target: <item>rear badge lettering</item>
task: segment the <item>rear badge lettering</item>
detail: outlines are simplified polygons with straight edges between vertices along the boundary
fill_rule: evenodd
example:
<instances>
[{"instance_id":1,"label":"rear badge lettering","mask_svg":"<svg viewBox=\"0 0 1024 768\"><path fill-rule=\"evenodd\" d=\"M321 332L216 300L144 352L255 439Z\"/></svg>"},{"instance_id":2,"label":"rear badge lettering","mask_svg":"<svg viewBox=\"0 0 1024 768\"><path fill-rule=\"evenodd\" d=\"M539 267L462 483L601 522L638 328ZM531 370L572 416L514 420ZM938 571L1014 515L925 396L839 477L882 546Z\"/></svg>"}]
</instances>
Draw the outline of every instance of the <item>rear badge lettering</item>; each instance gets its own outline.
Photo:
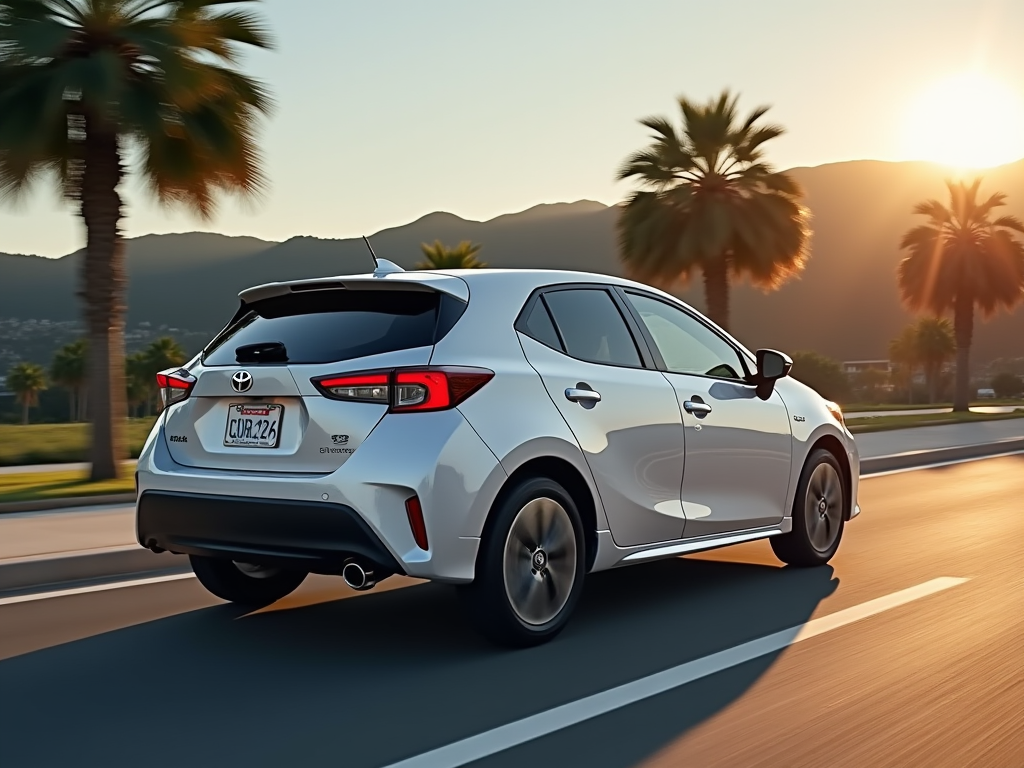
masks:
<instances>
[{"instance_id":1,"label":"rear badge lettering","mask_svg":"<svg viewBox=\"0 0 1024 768\"><path fill-rule=\"evenodd\" d=\"M804 416L794 415L793 417L795 422L805 422L806 420Z\"/></svg>"},{"instance_id":2,"label":"rear badge lettering","mask_svg":"<svg viewBox=\"0 0 1024 768\"><path fill-rule=\"evenodd\" d=\"M349 448L320 447L320 454L342 454L346 455L355 453L353 448Z\"/></svg>"},{"instance_id":3,"label":"rear badge lettering","mask_svg":"<svg viewBox=\"0 0 1024 768\"><path fill-rule=\"evenodd\" d=\"M171 441L169 442L186 443L187 441L187 436L177 435L171 435L169 439Z\"/></svg>"}]
</instances>

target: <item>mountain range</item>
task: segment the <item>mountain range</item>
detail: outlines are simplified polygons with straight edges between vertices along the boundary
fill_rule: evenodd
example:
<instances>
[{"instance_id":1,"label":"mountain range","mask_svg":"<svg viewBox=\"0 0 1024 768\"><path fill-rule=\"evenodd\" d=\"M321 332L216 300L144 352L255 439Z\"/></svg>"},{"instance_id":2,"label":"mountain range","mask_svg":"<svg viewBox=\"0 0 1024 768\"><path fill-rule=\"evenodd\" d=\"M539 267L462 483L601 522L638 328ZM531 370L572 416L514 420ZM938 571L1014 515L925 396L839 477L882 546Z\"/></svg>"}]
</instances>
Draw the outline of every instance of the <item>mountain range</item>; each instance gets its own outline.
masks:
<instances>
[{"instance_id":1,"label":"mountain range","mask_svg":"<svg viewBox=\"0 0 1024 768\"><path fill-rule=\"evenodd\" d=\"M851 161L789 171L805 190L814 232L810 259L802 275L769 294L741 283L732 293L732 331L751 347L768 346L790 351L809 349L843 360L886 358L888 343L912 317L900 304L896 280L900 237L914 223L913 204L931 196L946 201L945 169L928 163L907 162ZM332 240L297 236L279 244L254 238L195 233L141 236L127 241L129 325L145 322L213 334L237 308L237 291L263 282L368 271L372 262L360 239ZM441 211L370 236L377 255L411 269L421 257L419 244L437 239L452 245L467 239L483 245L479 257L491 266L515 268L546 267L619 274L615 226L619 208L587 200L570 203L546 204L478 223ZM58 259L0 254L0 318L69 321L80 316L76 288L81 251ZM1001 313L976 327L974 361L1024 356L1024 306L1012 314ZM1004 211L1024 217L1024 161L1020 162L984 171L982 192L1005 191L1010 205ZM697 307L703 307L700 279L672 291Z\"/></svg>"}]
</instances>

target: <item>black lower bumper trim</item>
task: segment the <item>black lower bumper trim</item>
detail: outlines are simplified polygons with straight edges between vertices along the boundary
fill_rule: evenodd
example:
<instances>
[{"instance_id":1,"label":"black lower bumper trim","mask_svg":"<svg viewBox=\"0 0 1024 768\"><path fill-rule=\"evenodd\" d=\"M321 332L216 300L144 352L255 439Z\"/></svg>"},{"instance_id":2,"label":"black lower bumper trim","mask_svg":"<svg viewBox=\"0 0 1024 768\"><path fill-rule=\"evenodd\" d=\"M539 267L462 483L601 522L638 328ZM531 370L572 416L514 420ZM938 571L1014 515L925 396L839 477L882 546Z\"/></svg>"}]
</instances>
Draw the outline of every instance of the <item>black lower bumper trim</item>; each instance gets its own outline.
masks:
<instances>
[{"instance_id":1,"label":"black lower bumper trim","mask_svg":"<svg viewBox=\"0 0 1024 768\"><path fill-rule=\"evenodd\" d=\"M365 521L350 507L336 504L159 491L145 491L137 503L137 536L141 546L167 550L175 553L215 557L298 569L313 573L340 574L345 562L355 557L373 564L382 572L403 574L401 566Z\"/></svg>"}]
</instances>

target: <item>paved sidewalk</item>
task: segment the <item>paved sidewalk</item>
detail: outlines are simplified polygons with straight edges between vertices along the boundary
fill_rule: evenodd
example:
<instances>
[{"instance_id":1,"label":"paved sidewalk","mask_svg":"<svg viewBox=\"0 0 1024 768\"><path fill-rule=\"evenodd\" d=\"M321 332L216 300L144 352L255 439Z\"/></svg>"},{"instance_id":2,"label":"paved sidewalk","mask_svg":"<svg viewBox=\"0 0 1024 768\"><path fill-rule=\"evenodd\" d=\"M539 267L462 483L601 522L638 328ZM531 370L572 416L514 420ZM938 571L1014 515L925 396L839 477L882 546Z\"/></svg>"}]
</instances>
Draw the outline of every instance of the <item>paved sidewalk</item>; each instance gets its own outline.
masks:
<instances>
[{"instance_id":1,"label":"paved sidewalk","mask_svg":"<svg viewBox=\"0 0 1024 768\"><path fill-rule=\"evenodd\" d=\"M1009 419L1007 420L931 426L869 433L856 436L856 441L862 458L949 447L981 444L1014 438L1024 437L1024 419Z\"/></svg>"},{"instance_id":2,"label":"paved sidewalk","mask_svg":"<svg viewBox=\"0 0 1024 768\"><path fill-rule=\"evenodd\" d=\"M135 544L134 505L119 505L0 515L0 564L5 559L46 555ZM862 459L922 450L988 443L1013 438L1024 438L1024 419L926 427L866 434L856 437Z\"/></svg>"},{"instance_id":3,"label":"paved sidewalk","mask_svg":"<svg viewBox=\"0 0 1024 768\"><path fill-rule=\"evenodd\" d=\"M134 504L114 507L91 507L41 512L15 513L0 515L0 562L7 559L54 554L136 544L134 524Z\"/></svg>"}]
</instances>

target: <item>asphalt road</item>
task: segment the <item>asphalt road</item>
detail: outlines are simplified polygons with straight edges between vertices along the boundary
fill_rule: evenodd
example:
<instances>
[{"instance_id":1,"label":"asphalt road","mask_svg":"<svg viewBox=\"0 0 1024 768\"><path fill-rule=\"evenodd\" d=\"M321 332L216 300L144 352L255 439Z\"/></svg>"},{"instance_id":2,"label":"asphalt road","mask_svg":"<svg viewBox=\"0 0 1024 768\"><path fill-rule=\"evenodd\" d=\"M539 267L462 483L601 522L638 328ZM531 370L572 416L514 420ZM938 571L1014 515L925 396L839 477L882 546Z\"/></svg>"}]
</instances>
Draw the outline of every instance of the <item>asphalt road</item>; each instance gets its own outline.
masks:
<instances>
[{"instance_id":1,"label":"asphalt road","mask_svg":"<svg viewBox=\"0 0 1024 768\"><path fill-rule=\"evenodd\" d=\"M833 566L809 570L781 569L764 541L708 555L637 566L591 577L579 611L565 633L548 646L519 652L495 651L465 626L451 589L393 580L358 598L332 579L310 579L299 592L271 609L248 615L208 597L192 579L0 606L0 766L25 766L387 766L483 733L485 752L507 735L557 723L571 710L577 723L481 759L473 766L815 766L972 766L1022 768L1024 757L1024 455L867 479L861 489L862 516L852 523ZM615 709L645 676L703 668L705 676ZM756 659L720 653L775 633L791 639ZM494 730L542 712L514 729ZM446 765L428 755L418 765Z\"/></svg>"}]
</instances>

